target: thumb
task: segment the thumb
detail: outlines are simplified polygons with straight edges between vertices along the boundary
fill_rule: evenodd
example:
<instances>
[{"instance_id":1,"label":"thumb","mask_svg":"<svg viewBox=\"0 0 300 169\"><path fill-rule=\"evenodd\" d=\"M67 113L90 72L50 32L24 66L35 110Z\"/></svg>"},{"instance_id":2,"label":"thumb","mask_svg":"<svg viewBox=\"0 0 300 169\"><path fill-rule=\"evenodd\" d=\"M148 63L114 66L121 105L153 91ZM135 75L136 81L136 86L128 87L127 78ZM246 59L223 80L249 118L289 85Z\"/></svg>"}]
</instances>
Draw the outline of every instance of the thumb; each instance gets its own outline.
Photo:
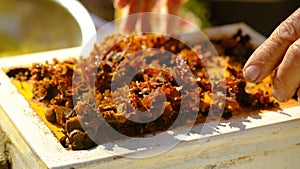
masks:
<instances>
[{"instance_id":1,"label":"thumb","mask_svg":"<svg viewBox=\"0 0 300 169\"><path fill-rule=\"evenodd\" d=\"M244 75L247 80L251 82L258 82L270 74L271 74L274 69L279 65L283 58L286 52L290 45L294 43L300 36L300 7L294 13L278 26L267 40L255 50L255 51L244 66Z\"/></svg>"}]
</instances>

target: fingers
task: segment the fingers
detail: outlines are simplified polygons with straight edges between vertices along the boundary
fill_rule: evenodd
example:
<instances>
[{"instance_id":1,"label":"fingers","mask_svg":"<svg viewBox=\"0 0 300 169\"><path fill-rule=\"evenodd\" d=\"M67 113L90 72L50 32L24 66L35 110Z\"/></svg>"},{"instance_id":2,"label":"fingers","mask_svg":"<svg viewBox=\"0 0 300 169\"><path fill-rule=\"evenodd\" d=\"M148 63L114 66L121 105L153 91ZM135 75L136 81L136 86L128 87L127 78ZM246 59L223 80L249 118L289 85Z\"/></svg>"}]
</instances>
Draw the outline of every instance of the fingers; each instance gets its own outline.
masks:
<instances>
[{"instance_id":1,"label":"fingers","mask_svg":"<svg viewBox=\"0 0 300 169\"><path fill-rule=\"evenodd\" d=\"M142 13L141 16L141 23L140 21L141 27L141 31L144 32L150 32L151 30L151 18L149 13ZM146 0L143 5L142 12L151 12L154 6L155 6L156 0Z\"/></svg>"},{"instance_id":2,"label":"fingers","mask_svg":"<svg viewBox=\"0 0 300 169\"><path fill-rule=\"evenodd\" d=\"M185 0L167 0L167 10L168 14L174 15L178 15L179 12L185 2ZM167 15L167 19L166 23L167 21L166 28L166 32L167 34L171 34L174 33L174 29L176 28L176 20L172 19L170 19Z\"/></svg>"},{"instance_id":3,"label":"fingers","mask_svg":"<svg viewBox=\"0 0 300 169\"><path fill-rule=\"evenodd\" d=\"M156 0L145 0L143 6L142 12L151 12L156 2Z\"/></svg>"},{"instance_id":4,"label":"fingers","mask_svg":"<svg viewBox=\"0 0 300 169\"><path fill-rule=\"evenodd\" d=\"M129 0L115 0L114 5L116 8L123 8L131 1Z\"/></svg>"},{"instance_id":5,"label":"fingers","mask_svg":"<svg viewBox=\"0 0 300 169\"><path fill-rule=\"evenodd\" d=\"M267 40L259 47L256 50L252 55L247 62L244 67L244 75L247 80L251 82L259 82L273 71L279 64L282 60L290 45L294 43L300 36L300 8L294 12L294 13L278 26Z\"/></svg>"},{"instance_id":6,"label":"fingers","mask_svg":"<svg viewBox=\"0 0 300 169\"><path fill-rule=\"evenodd\" d=\"M273 96L279 101L284 102L289 100L294 94L296 91L299 95L299 91L297 92L298 89L300 84L300 39L299 39L293 43L288 49L274 76L273 79Z\"/></svg>"},{"instance_id":7,"label":"fingers","mask_svg":"<svg viewBox=\"0 0 300 169\"><path fill-rule=\"evenodd\" d=\"M185 1L181 0L167 0L167 10L169 14L173 15L177 15Z\"/></svg>"},{"instance_id":8,"label":"fingers","mask_svg":"<svg viewBox=\"0 0 300 169\"><path fill-rule=\"evenodd\" d=\"M126 33L130 33L134 31L135 29L136 24L138 19L138 14L134 15L131 15L132 14L138 13L142 10L142 6L144 1L140 0L131 0L128 5L128 9L126 13L126 16L130 15L132 16L129 17L125 17L121 27L125 34Z\"/></svg>"},{"instance_id":9,"label":"fingers","mask_svg":"<svg viewBox=\"0 0 300 169\"><path fill-rule=\"evenodd\" d=\"M130 33L134 31L137 23L138 19L140 19L140 26L142 32L147 32L151 31L151 20L150 15L142 12L151 12L157 1L158 0L116 0L115 3L115 7L119 8L123 8L128 5L128 9L124 16L130 15L130 16L123 19L121 27L124 33ZM182 7L183 5L187 0L167 0L166 4L168 13L173 15L177 15ZM171 19L167 19L167 23L166 32L168 33L172 33L175 27L175 22ZM140 13L142 14L132 15L131 14L135 14L136 13Z\"/></svg>"}]
</instances>

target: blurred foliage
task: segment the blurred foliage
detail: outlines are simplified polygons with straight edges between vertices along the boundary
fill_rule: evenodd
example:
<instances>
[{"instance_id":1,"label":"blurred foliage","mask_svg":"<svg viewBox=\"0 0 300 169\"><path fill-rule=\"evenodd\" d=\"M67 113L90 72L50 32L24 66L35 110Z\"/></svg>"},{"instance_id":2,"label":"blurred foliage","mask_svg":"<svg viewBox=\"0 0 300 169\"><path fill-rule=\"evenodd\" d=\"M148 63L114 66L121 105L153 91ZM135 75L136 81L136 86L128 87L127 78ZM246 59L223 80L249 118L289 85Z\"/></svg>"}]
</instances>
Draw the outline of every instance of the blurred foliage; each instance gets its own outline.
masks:
<instances>
[{"instance_id":1,"label":"blurred foliage","mask_svg":"<svg viewBox=\"0 0 300 169\"><path fill-rule=\"evenodd\" d=\"M187 13L188 12L192 13L197 20L199 28L206 28L211 26L211 24L209 20L210 18L210 12L207 0L188 0L186 4L185 4L183 8L183 12Z\"/></svg>"}]
</instances>

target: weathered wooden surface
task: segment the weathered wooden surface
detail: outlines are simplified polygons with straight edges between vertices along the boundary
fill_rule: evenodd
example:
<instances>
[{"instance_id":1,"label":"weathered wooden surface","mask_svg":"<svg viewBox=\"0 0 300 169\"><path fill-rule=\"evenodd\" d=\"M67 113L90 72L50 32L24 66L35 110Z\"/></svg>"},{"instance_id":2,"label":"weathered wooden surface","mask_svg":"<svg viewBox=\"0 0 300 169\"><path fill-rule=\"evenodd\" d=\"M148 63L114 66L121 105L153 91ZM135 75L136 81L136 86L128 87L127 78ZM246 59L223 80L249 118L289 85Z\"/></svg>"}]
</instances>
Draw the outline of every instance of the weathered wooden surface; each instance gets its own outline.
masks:
<instances>
[{"instance_id":1,"label":"weathered wooden surface","mask_svg":"<svg viewBox=\"0 0 300 169\"><path fill-rule=\"evenodd\" d=\"M8 146L10 144L8 139L6 135L1 129L0 127L0 168L2 169L6 169L10 168L10 163L9 159Z\"/></svg>"}]
</instances>

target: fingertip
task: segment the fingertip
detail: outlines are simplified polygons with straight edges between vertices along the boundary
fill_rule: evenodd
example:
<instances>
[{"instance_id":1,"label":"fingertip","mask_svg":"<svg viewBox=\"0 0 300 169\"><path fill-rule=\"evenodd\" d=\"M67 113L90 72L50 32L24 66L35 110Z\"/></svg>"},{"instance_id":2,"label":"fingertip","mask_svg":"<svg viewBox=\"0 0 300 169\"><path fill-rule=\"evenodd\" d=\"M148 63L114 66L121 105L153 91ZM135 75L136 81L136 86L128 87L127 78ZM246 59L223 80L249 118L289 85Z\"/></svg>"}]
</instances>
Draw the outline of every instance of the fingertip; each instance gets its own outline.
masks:
<instances>
[{"instance_id":1,"label":"fingertip","mask_svg":"<svg viewBox=\"0 0 300 169\"><path fill-rule=\"evenodd\" d=\"M131 34L135 29L138 18L141 15L137 14L131 15L133 13L129 13L130 16L124 18L121 25L121 29L124 34Z\"/></svg>"},{"instance_id":2,"label":"fingertip","mask_svg":"<svg viewBox=\"0 0 300 169\"><path fill-rule=\"evenodd\" d=\"M273 89L272 92L273 97L278 101L281 102L287 102L290 98L285 95L284 92L282 92L277 89Z\"/></svg>"},{"instance_id":3,"label":"fingertip","mask_svg":"<svg viewBox=\"0 0 300 169\"><path fill-rule=\"evenodd\" d=\"M288 101L291 97L292 98L295 93L299 94L299 89L300 79L299 75L300 67L300 55L299 51L300 45L300 39L299 39L291 45L285 54L282 61L281 62L276 70L275 70L273 78L273 94L275 98L282 102Z\"/></svg>"},{"instance_id":4,"label":"fingertip","mask_svg":"<svg viewBox=\"0 0 300 169\"><path fill-rule=\"evenodd\" d=\"M115 0L114 6L116 7L114 8L124 8L129 2L129 0Z\"/></svg>"},{"instance_id":5,"label":"fingertip","mask_svg":"<svg viewBox=\"0 0 300 169\"><path fill-rule=\"evenodd\" d=\"M247 81L254 83L254 82L258 81L259 76L261 71L259 66L255 65L251 65L249 66L244 68L243 73L243 75Z\"/></svg>"},{"instance_id":6,"label":"fingertip","mask_svg":"<svg viewBox=\"0 0 300 169\"><path fill-rule=\"evenodd\" d=\"M284 83L286 80L283 79L278 77L278 75L277 70L274 76L272 81L273 85L272 94L275 99L280 102L286 102L290 99L291 99L295 92L296 92L295 88L294 91L289 85Z\"/></svg>"},{"instance_id":7,"label":"fingertip","mask_svg":"<svg viewBox=\"0 0 300 169\"><path fill-rule=\"evenodd\" d=\"M183 4L184 1L180 0L167 0L167 7L168 13L173 15L177 15L181 8L182 8Z\"/></svg>"}]
</instances>

